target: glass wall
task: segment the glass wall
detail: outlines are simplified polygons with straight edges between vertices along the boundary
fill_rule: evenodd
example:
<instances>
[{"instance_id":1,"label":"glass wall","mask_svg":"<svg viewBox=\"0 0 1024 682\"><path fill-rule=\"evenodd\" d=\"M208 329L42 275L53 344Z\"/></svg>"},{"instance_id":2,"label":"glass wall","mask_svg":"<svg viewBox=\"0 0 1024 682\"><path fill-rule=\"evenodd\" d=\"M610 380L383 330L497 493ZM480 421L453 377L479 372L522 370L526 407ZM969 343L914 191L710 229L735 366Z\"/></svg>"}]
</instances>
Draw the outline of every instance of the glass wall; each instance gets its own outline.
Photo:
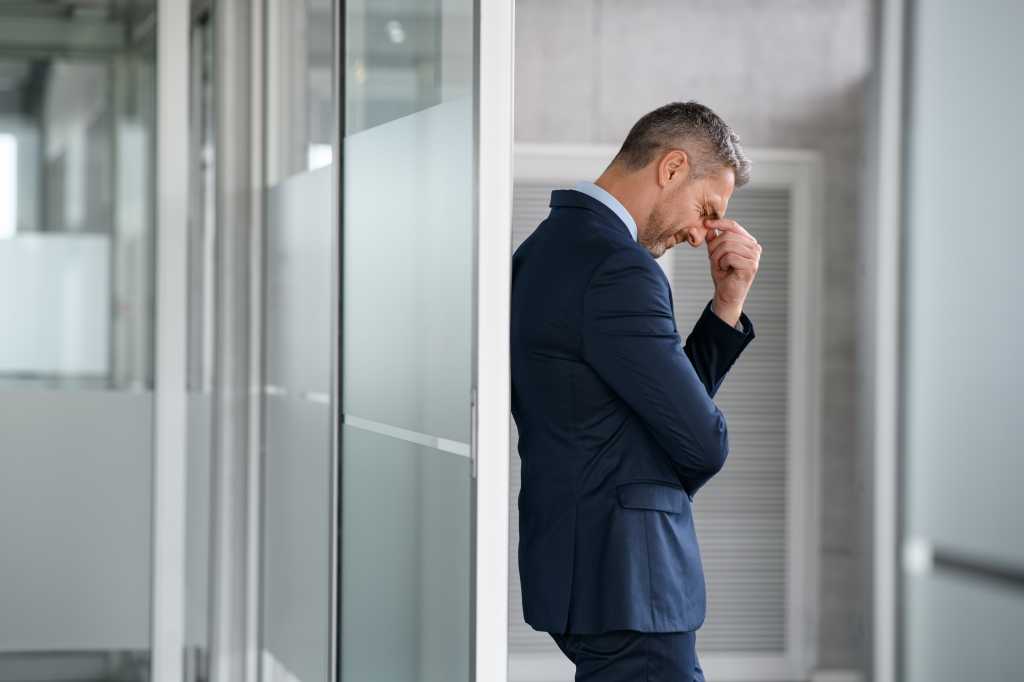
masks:
<instances>
[{"instance_id":1,"label":"glass wall","mask_svg":"<svg viewBox=\"0 0 1024 682\"><path fill-rule=\"evenodd\" d=\"M0 517L0 679L103 678L126 680L147 679L150 644L151 493L154 365L155 7L151 2L5 3L0 7L0 322Z\"/></svg>"},{"instance_id":2,"label":"glass wall","mask_svg":"<svg viewBox=\"0 0 1024 682\"><path fill-rule=\"evenodd\" d=\"M471 533L470 391L472 382L474 184L473 3L469 0L400 1L356 0L346 3L345 112L343 215L342 436L341 440L342 520L340 668L342 681L451 682L470 679Z\"/></svg>"},{"instance_id":3,"label":"glass wall","mask_svg":"<svg viewBox=\"0 0 1024 682\"><path fill-rule=\"evenodd\" d=\"M458 682L470 678L472 541L471 388L473 384L475 163L474 0L316 0L190 1L188 35L164 21L161 46L189 50L188 138L157 160L157 1L60 0L56 2L0 3L0 322L0 546L0 680L165 680L183 634L184 682L247 673L256 641L261 679L328 682L335 643L340 647L339 676L345 680ZM261 27L262 36L232 32L220 17L239 17ZM180 105L181 70L168 73L161 93ZM176 562L153 563L154 551L180 557L183 539L185 574ZM158 463L170 474L154 477L155 422L160 423ZM161 151L179 118L168 107ZM338 642L331 642L334 597L340 605ZM160 286L161 353L157 364L157 280ZM334 32L344 24L347 53L339 55ZM262 183L243 176L248 161L261 168ZM175 182L187 150L188 187ZM162 212L157 241L157 171ZM258 409L237 407L258 393Z\"/></svg>"},{"instance_id":4,"label":"glass wall","mask_svg":"<svg viewBox=\"0 0 1024 682\"><path fill-rule=\"evenodd\" d=\"M1024 664L1021 629L1024 624L1024 494L1024 462L1021 458L1024 424L1020 387L1024 384L1020 338L1024 323L1020 302L1019 254L1020 220L1016 217L1017 159L1024 155L1024 89L1020 88L1018 33L1024 22L1024 6L1012 0L966 3L947 0L915 3L911 17L910 100L905 249L904 380L904 566L902 618L903 669L896 677L907 682L998 681L1020 679Z\"/></svg>"}]
</instances>

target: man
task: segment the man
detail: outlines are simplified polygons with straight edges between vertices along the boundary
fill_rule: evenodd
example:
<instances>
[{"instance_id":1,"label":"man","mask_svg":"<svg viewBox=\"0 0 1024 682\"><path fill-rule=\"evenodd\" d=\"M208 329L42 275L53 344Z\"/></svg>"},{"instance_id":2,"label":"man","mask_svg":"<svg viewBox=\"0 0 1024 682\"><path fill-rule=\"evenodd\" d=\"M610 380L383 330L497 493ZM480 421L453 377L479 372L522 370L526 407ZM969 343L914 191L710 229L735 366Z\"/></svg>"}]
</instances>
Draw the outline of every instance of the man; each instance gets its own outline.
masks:
<instances>
[{"instance_id":1,"label":"man","mask_svg":"<svg viewBox=\"0 0 1024 682\"><path fill-rule=\"evenodd\" d=\"M705 581L690 507L696 492L723 467L728 451L726 422L712 399L737 357L754 337L753 325L742 309L758 267L762 247L740 224L724 218L731 193L748 181L750 168L735 134L713 111L695 102L668 104L642 117L632 128L617 155L596 182L552 192L550 214L514 253L511 322L512 411L519 430L521 466L519 561L525 620L535 629L548 632L576 668L576 682L704 680L695 651L695 632L705 620ZM670 283L655 259L682 241L706 249L715 290L683 346L676 327Z\"/></svg>"}]
</instances>

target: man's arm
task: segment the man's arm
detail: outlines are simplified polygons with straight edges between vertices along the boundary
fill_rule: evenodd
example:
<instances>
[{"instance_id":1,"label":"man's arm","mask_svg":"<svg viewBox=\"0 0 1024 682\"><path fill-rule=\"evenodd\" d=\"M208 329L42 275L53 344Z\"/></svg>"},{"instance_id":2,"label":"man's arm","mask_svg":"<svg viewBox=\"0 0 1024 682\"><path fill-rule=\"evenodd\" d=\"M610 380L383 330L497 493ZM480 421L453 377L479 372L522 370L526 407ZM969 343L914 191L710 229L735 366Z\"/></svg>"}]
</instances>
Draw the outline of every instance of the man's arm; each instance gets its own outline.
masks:
<instances>
[{"instance_id":1,"label":"man's arm","mask_svg":"<svg viewBox=\"0 0 1024 682\"><path fill-rule=\"evenodd\" d=\"M741 330L731 326L714 312L712 305L713 299L707 303L687 339L684 349L705 387L709 397L714 398L728 371L744 349L755 336L752 322L745 313L740 313L738 324L743 326Z\"/></svg>"},{"instance_id":2,"label":"man's arm","mask_svg":"<svg viewBox=\"0 0 1024 682\"><path fill-rule=\"evenodd\" d=\"M671 459L686 492L692 495L723 466L728 453L727 427L724 417L712 400L683 348L673 319L669 287L658 265L644 251L623 249L612 253L596 270L584 295L582 348L584 359L645 423Z\"/></svg>"}]
</instances>

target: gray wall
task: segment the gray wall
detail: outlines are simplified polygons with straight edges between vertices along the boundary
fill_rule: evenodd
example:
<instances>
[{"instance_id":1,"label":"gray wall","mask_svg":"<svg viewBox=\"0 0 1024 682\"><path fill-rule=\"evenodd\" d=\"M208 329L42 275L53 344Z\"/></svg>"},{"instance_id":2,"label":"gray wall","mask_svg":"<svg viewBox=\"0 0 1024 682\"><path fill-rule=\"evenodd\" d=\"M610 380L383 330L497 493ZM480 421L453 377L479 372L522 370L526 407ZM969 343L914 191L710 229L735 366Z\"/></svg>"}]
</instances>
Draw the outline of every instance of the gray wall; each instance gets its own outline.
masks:
<instances>
[{"instance_id":1,"label":"gray wall","mask_svg":"<svg viewBox=\"0 0 1024 682\"><path fill-rule=\"evenodd\" d=\"M855 338L859 309L856 295L861 259L859 240L866 88L870 62L873 3L869 0L633 0L629 3L597 0L517 0L516 140L522 142L618 144L638 116L668 101L696 99L718 111L750 147L795 147L819 150L825 159L824 284L824 380L819 607L819 668L863 668L866 633L867 584L865 578L864 478L856 410L858 365Z\"/></svg>"}]
</instances>

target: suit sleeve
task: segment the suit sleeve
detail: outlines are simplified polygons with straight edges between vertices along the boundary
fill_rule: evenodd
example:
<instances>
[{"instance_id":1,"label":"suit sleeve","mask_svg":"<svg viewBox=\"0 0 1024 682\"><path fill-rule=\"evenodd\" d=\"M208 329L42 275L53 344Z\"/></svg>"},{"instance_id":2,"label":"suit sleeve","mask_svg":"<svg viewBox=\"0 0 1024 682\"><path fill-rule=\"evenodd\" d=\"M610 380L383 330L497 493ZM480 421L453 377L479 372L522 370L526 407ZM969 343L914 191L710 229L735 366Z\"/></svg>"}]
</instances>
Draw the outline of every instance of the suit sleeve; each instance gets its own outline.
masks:
<instances>
[{"instance_id":1,"label":"suit sleeve","mask_svg":"<svg viewBox=\"0 0 1024 682\"><path fill-rule=\"evenodd\" d=\"M659 267L647 253L633 249L621 249L609 256L595 271L584 295L582 352L584 359L646 425L668 455L685 490L691 496L723 467L728 452L727 428L724 416L716 406L682 346L673 318L669 285Z\"/></svg>"},{"instance_id":2,"label":"suit sleeve","mask_svg":"<svg viewBox=\"0 0 1024 682\"><path fill-rule=\"evenodd\" d=\"M739 323L742 329L731 326L712 311L712 300L709 300L686 340L684 350L699 376L709 396L713 399L727 373L743 350L755 336L753 325L746 313L741 312Z\"/></svg>"}]
</instances>

